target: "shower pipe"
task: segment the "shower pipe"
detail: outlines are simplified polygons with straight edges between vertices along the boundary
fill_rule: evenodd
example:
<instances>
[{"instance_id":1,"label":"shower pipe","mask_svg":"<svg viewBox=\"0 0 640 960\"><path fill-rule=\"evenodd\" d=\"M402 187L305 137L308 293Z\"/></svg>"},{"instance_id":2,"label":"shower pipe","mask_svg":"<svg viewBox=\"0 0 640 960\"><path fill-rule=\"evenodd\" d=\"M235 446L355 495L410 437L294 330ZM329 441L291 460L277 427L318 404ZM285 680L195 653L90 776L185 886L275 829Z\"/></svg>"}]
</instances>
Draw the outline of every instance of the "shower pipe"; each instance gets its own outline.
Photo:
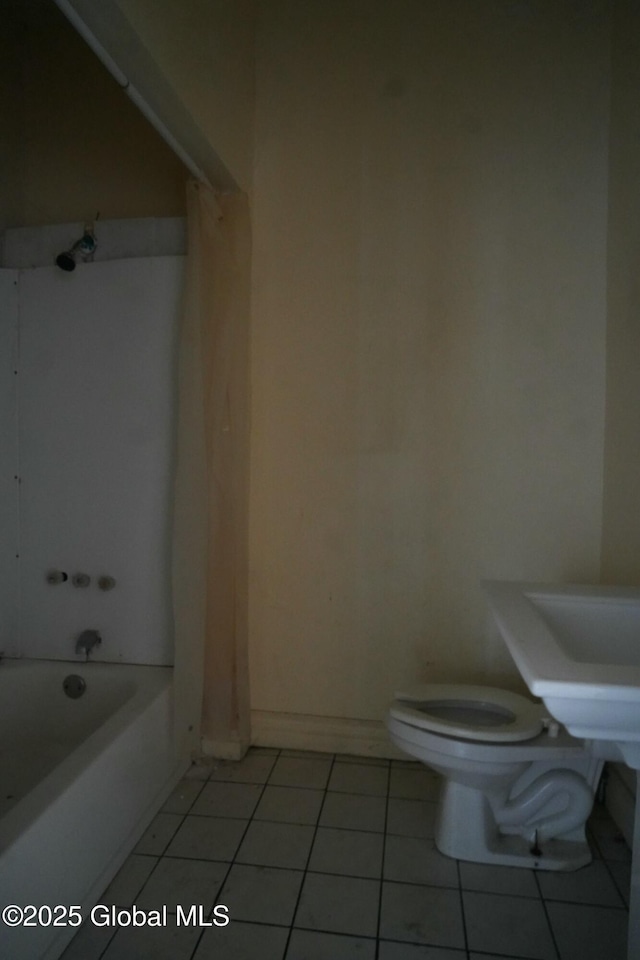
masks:
<instances>
[{"instance_id":1,"label":"shower pipe","mask_svg":"<svg viewBox=\"0 0 640 960\"><path fill-rule=\"evenodd\" d=\"M132 84L121 70L107 51L92 33L82 19L71 5L69 0L54 0L57 6L115 79L118 84L144 116L197 180L208 186L211 185L205 174L197 165Z\"/></svg>"}]
</instances>

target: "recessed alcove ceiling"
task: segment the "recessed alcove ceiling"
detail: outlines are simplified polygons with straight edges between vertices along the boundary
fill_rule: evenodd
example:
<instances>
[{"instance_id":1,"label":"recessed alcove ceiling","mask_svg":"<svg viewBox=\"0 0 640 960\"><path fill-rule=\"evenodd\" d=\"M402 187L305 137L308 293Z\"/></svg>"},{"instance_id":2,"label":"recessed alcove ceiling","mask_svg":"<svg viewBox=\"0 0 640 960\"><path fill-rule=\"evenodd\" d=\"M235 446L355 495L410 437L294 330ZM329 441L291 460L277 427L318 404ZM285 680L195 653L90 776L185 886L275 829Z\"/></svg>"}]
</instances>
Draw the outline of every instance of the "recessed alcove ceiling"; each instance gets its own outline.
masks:
<instances>
[{"instance_id":1,"label":"recessed alcove ceiling","mask_svg":"<svg viewBox=\"0 0 640 960\"><path fill-rule=\"evenodd\" d=\"M3 18L11 18L15 24L26 30L60 27L62 22L69 22L69 29L78 29L100 60L106 61L114 80L180 157L195 177L223 190L237 190L237 181L220 158L161 66L157 62L115 0L101 0L100 4L76 0L72 3L61 0L60 9L54 0L0 0L0 8ZM69 89L69 97L90 96L90 91L83 87L82 76L78 76L78 85ZM73 24L66 18L74 18Z\"/></svg>"}]
</instances>

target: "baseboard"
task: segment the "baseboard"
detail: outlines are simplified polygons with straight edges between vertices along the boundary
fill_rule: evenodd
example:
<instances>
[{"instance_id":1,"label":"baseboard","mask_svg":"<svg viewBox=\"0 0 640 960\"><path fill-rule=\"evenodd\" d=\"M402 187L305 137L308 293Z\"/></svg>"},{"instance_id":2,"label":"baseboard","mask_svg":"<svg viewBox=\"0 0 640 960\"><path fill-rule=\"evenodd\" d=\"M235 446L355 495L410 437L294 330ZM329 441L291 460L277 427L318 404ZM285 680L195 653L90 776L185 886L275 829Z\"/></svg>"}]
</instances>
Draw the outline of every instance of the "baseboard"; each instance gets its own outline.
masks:
<instances>
[{"instance_id":1,"label":"baseboard","mask_svg":"<svg viewBox=\"0 0 640 960\"><path fill-rule=\"evenodd\" d=\"M251 714L252 744L258 746L283 748L391 759L409 759L391 743L383 722L253 710Z\"/></svg>"}]
</instances>

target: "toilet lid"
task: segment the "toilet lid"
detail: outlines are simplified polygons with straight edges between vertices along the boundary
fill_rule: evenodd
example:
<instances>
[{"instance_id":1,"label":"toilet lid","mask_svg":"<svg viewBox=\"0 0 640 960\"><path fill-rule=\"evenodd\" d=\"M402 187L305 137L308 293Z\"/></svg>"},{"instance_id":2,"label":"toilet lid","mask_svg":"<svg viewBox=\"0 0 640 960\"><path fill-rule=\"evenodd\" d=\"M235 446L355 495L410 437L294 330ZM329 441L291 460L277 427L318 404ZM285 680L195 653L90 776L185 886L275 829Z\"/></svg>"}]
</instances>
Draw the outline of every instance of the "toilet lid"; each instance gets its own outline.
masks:
<instances>
[{"instance_id":1,"label":"toilet lid","mask_svg":"<svg viewBox=\"0 0 640 960\"><path fill-rule=\"evenodd\" d=\"M406 691L397 693L390 710L390 715L397 720L419 728L463 739L496 742L512 742L534 738L539 735L543 727L544 708L522 696L505 690L481 686L433 684L417 686Z\"/></svg>"}]
</instances>

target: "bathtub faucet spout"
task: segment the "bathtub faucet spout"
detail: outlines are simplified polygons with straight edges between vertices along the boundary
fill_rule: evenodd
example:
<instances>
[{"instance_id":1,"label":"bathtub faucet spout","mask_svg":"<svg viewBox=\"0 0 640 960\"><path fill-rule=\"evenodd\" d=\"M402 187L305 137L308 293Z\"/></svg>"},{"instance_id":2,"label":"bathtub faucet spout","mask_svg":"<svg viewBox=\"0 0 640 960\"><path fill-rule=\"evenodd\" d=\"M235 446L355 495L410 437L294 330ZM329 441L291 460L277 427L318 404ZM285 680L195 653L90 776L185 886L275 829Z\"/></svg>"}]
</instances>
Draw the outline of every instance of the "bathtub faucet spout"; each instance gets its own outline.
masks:
<instances>
[{"instance_id":1,"label":"bathtub faucet spout","mask_svg":"<svg viewBox=\"0 0 640 960\"><path fill-rule=\"evenodd\" d=\"M75 649L76 654L85 653L87 662L88 661L90 652L96 647L101 644L101 634L96 630L84 630L79 636L76 642Z\"/></svg>"}]
</instances>

